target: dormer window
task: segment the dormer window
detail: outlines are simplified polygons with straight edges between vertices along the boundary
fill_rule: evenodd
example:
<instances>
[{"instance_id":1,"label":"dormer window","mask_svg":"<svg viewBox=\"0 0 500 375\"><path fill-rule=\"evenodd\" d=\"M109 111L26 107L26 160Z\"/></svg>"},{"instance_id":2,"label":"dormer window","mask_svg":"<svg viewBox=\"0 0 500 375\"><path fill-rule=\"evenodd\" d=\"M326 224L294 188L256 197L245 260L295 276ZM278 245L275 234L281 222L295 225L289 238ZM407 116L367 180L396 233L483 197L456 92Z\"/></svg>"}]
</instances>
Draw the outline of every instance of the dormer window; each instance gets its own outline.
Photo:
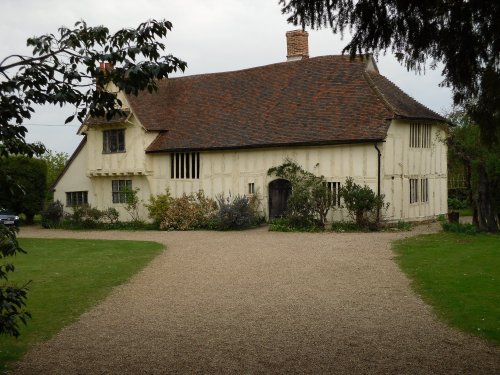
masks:
<instances>
[{"instance_id":1,"label":"dormer window","mask_svg":"<svg viewBox=\"0 0 500 375\"><path fill-rule=\"evenodd\" d=\"M103 153L116 153L125 152L125 129L114 129L112 130L107 130L103 131Z\"/></svg>"}]
</instances>

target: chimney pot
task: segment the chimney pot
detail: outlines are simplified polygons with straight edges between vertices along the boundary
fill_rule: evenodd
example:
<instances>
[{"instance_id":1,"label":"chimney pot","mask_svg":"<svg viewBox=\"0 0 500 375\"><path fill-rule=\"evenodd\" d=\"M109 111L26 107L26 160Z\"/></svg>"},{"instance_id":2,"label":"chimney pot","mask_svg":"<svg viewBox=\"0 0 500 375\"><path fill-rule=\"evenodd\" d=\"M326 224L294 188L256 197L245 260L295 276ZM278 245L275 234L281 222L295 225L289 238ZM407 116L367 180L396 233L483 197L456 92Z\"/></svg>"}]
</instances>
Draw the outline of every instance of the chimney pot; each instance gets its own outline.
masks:
<instances>
[{"instance_id":1,"label":"chimney pot","mask_svg":"<svg viewBox=\"0 0 500 375\"><path fill-rule=\"evenodd\" d=\"M300 29L298 30L289 31L286 33L287 43L287 61L294 61L304 59L309 57L308 42L308 32Z\"/></svg>"}]
</instances>

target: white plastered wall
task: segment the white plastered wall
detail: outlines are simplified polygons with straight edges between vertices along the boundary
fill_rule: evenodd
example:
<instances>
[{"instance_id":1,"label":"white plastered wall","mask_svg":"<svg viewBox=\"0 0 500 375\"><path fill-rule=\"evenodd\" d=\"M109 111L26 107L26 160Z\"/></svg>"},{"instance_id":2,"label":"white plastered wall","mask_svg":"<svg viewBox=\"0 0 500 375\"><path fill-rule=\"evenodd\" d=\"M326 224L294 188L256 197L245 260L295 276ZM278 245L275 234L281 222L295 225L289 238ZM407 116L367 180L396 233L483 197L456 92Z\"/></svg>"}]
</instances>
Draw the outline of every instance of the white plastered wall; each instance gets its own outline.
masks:
<instances>
[{"instance_id":1,"label":"white plastered wall","mask_svg":"<svg viewBox=\"0 0 500 375\"><path fill-rule=\"evenodd\" d=\"M431 132L431 148L410 148L410 122L400 120L393 120L390 126L386 140L383 146L381 191L390 199L391 204L386 213L386 219L390 221L405 220L416 221L430 219L447 212L447 148L444 142L446 131L445 125L433 124ZM429 183L429 202L422 202L410 203L410 194L409 179L416 179L428 178Z\"/></svg>"},{"instance_id":2,"label":"white plastered wall","mask_svg":"<svg viewBox=\"0 0 500 375\"><path fill-rule=\"evenodd\" d=\"M87 191L89 192L88 196L89 204L95 205L95 203L92 199L91 193L92 189L92 183L91 179L87 177L86 173L88 162L88 141L82 148L72 161L69 167L60 179L54 188L54 201L59 200L65 207L65 211L70 211L70 209L66 207L66 192Z\"/></svg>"},{"instance_id":3,"label":"white plastered wall","mask_svg":"<svg viewBox=\"0 0 500 375\"><path fill-rule=\"evenodd\" d=\"M221 193L235 195L248 195L248 183L254 183L256 193L261 198L262 210L268 215L268 184L277 177L267 175L268 168L282 164L288 158L295 161L304 168L318 175L322 175L329 181L343 183L348 176L352 176L357 183L366 184L376 191L377 183L377 152L372 144L274 148L222 151L200 152L201 167L199 179L170 179L170 154L160 154L148 156L152 161L155 174L148 177L152 193L162 193L168 187L173 196L177 197L201 190L210 197L214 197ZM336 220L347 219L346 212L338 209L333 211L332 218Z\"/></svg>"},{"instance_id":4,"label":"white plastered wall","mask_svg":"<svg viewBox=\"0 0 500 375\"><path fill-rule=\"evenodd\" d=\"M343 183L347 177L352 176L356 183L368 186L377 192L377 151L372 143L362 144L327 146L292 147L200 152L200 179L170 179L170 153L146 154L145 150L157 136L157 132L147 132L133 116L127 122L117 125L96 127L87 130L87 143L56 187L55 198L65 202L65 191L88 191L89 204L101 209L112 207L118 209L122 220L130 218L121 204L112 204L111 180L132 180L132 188L139 188L139 198L146 204L150 195L162 194L168 187L173 196L177 197L202 190L210 197L223 193L227 195L248 195L248 184L253 183L262 203L261 209L268 214L268 184L277 177L267 175L267 170L282 163L286 158L290 158L311 172L325 176L327 181ZM409 144L410 131L409 123L395 120L391 123L386 141L377 145L382 152L381 167L381 192L390 204L388 210L382 213L384 218L390 221L405 220L423 220L447 212L447 184L446 145L437 138L443 138L445 131L443 127L436 125L432 127L432 147L424 149L410 149ZM109 128L125 128L126 153L102 154L102 131ZM429 178L429 202L409 204L409 178ZM336 208L329 218L336 220L349 219L345 211ZM141 206L141 217L147 220L147 210Z\"/></svg>"}]
</instances>

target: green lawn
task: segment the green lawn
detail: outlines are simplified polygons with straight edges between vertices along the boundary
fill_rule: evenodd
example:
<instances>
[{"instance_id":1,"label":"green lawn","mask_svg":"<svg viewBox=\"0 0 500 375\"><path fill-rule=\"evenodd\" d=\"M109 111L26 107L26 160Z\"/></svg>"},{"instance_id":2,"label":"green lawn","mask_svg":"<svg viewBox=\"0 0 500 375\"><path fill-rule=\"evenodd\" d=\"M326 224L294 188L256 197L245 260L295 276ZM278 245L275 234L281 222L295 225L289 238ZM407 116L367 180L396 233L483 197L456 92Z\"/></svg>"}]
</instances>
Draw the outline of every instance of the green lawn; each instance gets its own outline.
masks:
<instances>
[{"instance_id":1,"label":"green lawn","mask_svg":"<svg viewBox=\"0 0 500 375\"><path fill-rule=\"evenodd\" d=\"M403 270L410 278L415 289L427 302L433 306L438 315L450 324L466 331L500 344L500 236L488 234L469 235L450 233L440 233L436 234L423 235L399 241L394 244L398 262Z\"/></svg>"},{"instance_id":2,"label":"green lawn","mask_svg":"<svg viewBox=\"0 0 500 375\"><path fill-rule=\"evenodd\" d=\"M460 209L458 210L460 217L468 216L472 216L473 215L473 211L472 208L463 208L465 209Z\"/></svg>"},{"instance_id":3,"label":"green lawn","mask_svg":"<svg viewBox=\"0 0 500 375\"><path fill-rule=\"evenodd\" d=\"M14 261L16 269L9 280L21 284L32 279L29 289L27 310L33 315L27 326L22 328L21 335L18 339L4 336L0 338L0 374L5 369L7 363L19 359L28 348L34 343L46 340L56 333L63 327L76 320L86 310L104 298L114 287L123 283L145 266L153 257L161 252L163 246L155 242L134 241L74 240L58 239L20 239L20 244L29 254L19 254Z\"/></svg>"}]
</instances>

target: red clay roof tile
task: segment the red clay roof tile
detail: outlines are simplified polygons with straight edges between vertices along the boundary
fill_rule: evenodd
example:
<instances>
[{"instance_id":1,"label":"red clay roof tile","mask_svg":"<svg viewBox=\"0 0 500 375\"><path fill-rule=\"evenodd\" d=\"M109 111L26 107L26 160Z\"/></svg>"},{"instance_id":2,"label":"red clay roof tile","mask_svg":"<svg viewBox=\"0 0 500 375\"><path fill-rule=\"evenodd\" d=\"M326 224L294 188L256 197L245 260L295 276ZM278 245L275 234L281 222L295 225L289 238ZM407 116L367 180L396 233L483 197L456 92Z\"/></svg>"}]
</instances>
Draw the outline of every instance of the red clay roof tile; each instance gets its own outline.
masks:
<instances>
[{"instance_id":1,"label":"red clay roof tile","mask_svg":"<svg viewBox=\"0 0 500 375\"><path fill-rule=\"evenodd\" d=\"M157 92L128 97L133 112L148 131L161 131L158 136L147 149L147 152L247 148L257 147L367 142L385 139L391 119L395 117L420 118L444 121L443 118L412 99L384 77L374 72L366 72L367 60L356 59L352 61L346 56L324 56L297 61L281 63L238 71L173 78L161 81Z\"/></svg>"}]
</instances>

